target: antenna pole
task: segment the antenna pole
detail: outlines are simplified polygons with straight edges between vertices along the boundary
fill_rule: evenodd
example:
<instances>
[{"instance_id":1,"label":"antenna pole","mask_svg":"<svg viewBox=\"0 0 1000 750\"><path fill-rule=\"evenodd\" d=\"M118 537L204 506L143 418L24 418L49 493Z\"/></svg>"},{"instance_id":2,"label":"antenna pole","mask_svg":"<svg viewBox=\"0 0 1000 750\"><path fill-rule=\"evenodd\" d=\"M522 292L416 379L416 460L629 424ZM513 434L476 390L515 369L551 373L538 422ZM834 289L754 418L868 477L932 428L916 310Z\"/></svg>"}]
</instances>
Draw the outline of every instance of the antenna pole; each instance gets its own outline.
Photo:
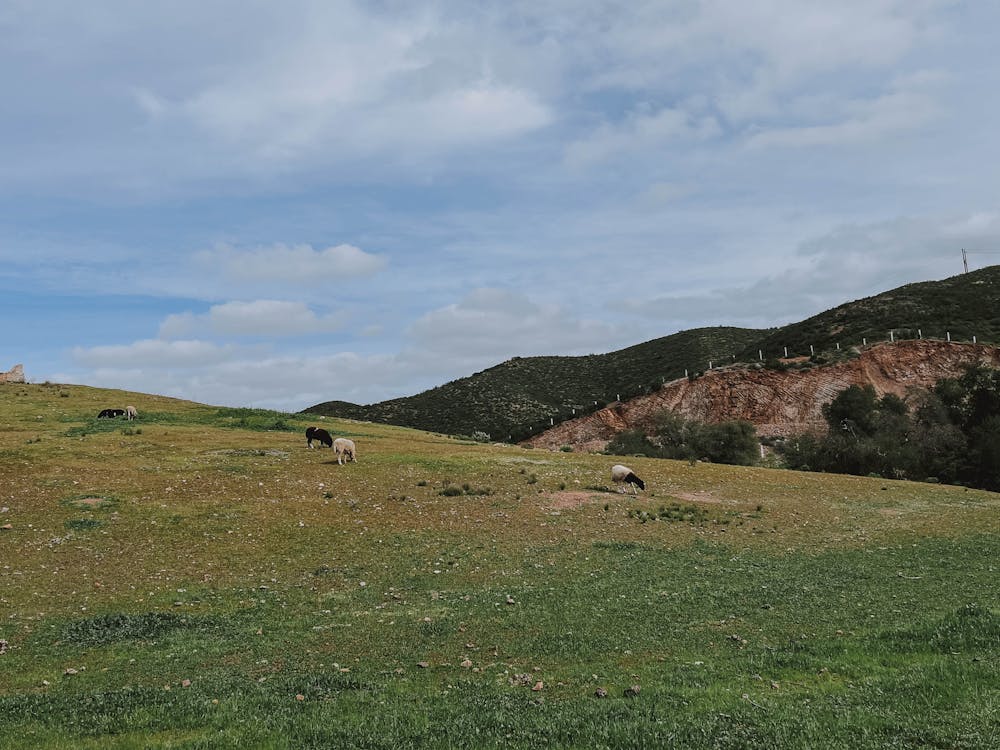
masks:
<instances>
[{"instance_id":1,"label":"antenna pole","mask_svg":"<svg viewBox=\"0 0 1000 750\"><path fill-rule=\"evenodd\" d=\"M962 256L964 269L964 273L968 273L967 253L965 249L962 249Z\"/></svg>"}]
</instances>

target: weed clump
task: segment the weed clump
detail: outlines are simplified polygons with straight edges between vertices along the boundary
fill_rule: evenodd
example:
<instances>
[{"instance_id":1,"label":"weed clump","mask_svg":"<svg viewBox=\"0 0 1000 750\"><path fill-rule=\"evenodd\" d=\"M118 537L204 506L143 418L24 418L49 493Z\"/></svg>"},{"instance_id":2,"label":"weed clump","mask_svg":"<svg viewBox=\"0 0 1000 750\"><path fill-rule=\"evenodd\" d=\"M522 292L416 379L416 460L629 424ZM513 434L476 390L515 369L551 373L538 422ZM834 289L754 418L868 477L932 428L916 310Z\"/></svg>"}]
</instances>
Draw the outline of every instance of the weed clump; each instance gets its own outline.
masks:
<instances>
[{"instance_id":1,"label":"weed clump","mask_svg":"<svg viewBox=\"0 0 1000 750\"><path fill-rule=\"evenodd\" d=\"M207 622L200 618L160 612L147 612L138 614L118 613L110 613L72 622L65 626L62 633L63 640L77 645L90 646L104 645L125 640L151 640L177 630L204 626Z\"/></svg>"},{"instance_id":2,"label":"weed clump","mask_svg":"<svg viewBox=\"0 0 1000 750\"><path fill-rule=\"evenodd\" d=\"M102 525L101 521L94 519L70 519L65 522L65 527L70 530L79 530L84 531L96 528Z\"/></svg>"}]
</instances>

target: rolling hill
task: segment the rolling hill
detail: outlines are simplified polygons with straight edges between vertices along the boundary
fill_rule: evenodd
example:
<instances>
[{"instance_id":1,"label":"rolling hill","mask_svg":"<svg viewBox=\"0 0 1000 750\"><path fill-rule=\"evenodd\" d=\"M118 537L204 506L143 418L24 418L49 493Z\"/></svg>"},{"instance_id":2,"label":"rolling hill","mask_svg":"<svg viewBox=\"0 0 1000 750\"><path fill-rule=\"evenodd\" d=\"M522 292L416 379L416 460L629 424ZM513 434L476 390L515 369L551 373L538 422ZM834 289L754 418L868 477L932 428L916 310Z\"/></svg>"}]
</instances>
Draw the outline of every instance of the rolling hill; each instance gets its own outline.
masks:
<instances>
[{"instance_id":1,"label":"rolling hill","mask_svg":"<svg viewBox=\"0 0 1000 750\"><path fill-rule=\"evenodd\" d=\"M330 400L305 409L303 413L363 420L411 427L450 434L488 433L495 440L521 441L569 418L593 412L612 403L655 392L666 382L707 369L709 363L756 362L761 354L772 362L783 355L811 357L816 365L839 359L852 346L890 339L933 338L985 342L1000 342L1000 265L938 281L916 283L844 304L797 323L764 330L725 327L690 329L610 353L573 357L518 357L483 371L415 395L367 405Z\"/></svg>"}]
</instances>

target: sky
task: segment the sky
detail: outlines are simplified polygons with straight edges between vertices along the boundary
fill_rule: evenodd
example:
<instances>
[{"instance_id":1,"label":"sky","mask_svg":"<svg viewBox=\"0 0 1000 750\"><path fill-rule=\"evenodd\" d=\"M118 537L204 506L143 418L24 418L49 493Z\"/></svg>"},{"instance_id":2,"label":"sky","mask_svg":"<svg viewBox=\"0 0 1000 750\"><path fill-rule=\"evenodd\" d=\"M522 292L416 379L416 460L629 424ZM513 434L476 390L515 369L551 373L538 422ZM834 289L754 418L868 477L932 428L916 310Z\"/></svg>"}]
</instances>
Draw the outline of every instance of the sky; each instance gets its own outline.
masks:
<instances>
[{"instance_id":1,"label":"sky","mask_svg":"<svg viewBox=\"0 0 1000 750\"><path fill-rule=\"evenodd\" d=\"M648 0L262 1L0 0L0 372L22 362L29 381L83 384L180 397L210 404L296 411L329 399L368 403L409 395L520 356L603 353L698 326L774 327L907 283L961 274L963 247L974 270L1000 259L1000 131L1000 70L994 50L1000 3L952 0Z\"/></svg>"}]
</instances>

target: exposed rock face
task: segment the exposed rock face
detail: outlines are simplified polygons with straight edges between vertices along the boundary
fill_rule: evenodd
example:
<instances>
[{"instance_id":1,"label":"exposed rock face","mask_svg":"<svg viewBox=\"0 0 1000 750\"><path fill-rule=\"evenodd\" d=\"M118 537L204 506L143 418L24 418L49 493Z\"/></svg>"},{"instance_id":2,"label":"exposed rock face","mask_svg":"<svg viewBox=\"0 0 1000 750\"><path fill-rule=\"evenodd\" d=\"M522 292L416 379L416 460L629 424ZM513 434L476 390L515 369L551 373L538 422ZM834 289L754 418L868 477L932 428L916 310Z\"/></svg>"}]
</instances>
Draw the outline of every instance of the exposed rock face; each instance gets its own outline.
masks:
<instances>
[{"instance_id":1,"label":"exposed rock face","mask_svg":"<svg viewBox=\"0 0 1000 750\"><path fill-rule=\"evenodd\" d=\"M685 418L708 422L742 419L752 422L761 436L793 435L814 429L826 429L821 407L850 385L872 385L880 396L890 392L904 398L912 389L931 388L939 379L961 375L967 366L978 363L1000 368L1000 349L987 345L915 340L873 345L854 360L803 370L780 371L737 366L711 371L694 380L680 379L666 384L655 393L610 406L595 413L564 422L524 442L534 446L555 449L568 444L579 450L602 450L617 433L629 429L651 430L658 414L667 409Z\"/></svg>"},{"instance_id":2,"label":"exposed rock face","mask_svg":"<svg viewBox=\"0 0 1000 750\"><path fill-rule=\"evenodd\" d=\"M0 383L6 382L13 383L25 383L25 378L22 364L17 364L10 370L5 373L0 373Z\"/></svg>"}]
</instances>

